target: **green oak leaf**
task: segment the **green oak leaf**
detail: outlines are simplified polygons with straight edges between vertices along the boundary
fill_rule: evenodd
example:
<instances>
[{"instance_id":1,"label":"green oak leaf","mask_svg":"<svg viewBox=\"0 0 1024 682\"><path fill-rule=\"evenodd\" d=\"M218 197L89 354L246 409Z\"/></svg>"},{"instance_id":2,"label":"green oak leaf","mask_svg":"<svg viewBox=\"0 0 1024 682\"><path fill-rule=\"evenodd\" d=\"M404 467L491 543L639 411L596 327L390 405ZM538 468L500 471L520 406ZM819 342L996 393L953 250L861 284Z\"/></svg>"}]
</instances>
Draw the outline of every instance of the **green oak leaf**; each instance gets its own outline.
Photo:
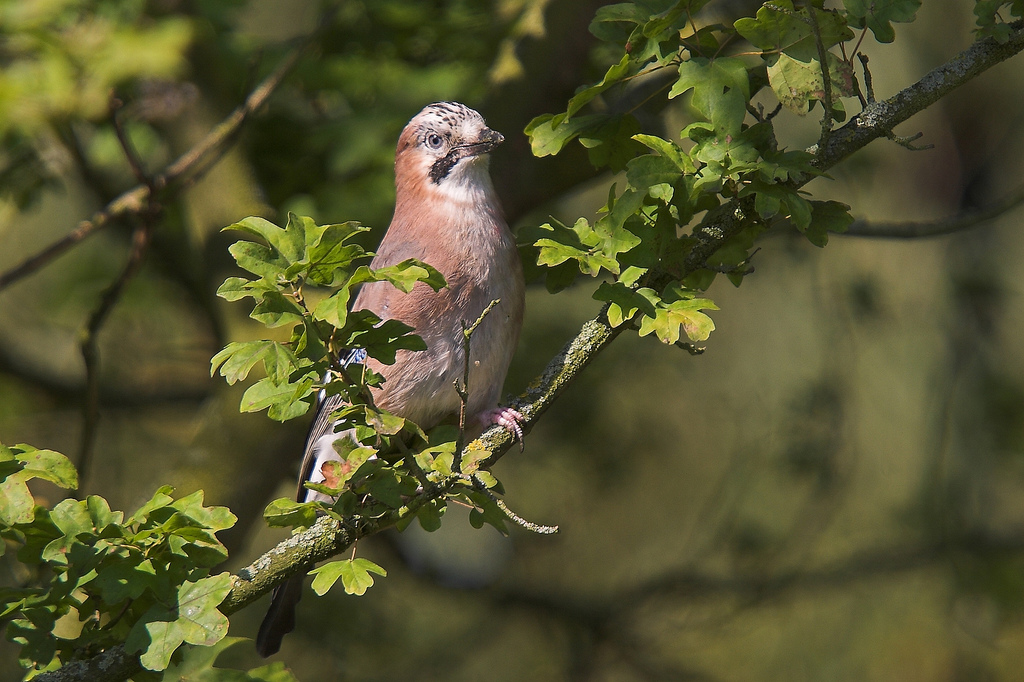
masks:
<instances>
[{"instance_id":1,"label":"green oak leaf","mask_svg":"<svg viewBox=\"0 0 1024 682\"><path fill-rule=\"evenodd\" d=\"M313 221L307 217L300 218L289 212L286 227L282 228L265 219L255 216L246 218L225 228L241 231L262 238L278 258L278 262L289 265L302 259L305 251L306 239L305 233L308 228L315 228Z\"/></svg>"},{"instance_id":2,"label":"green oak leaf","mask_svg":"<svg viewBox=\"0 0 1024 682\"><path fill-rule=\"evenodd\" d=\"M741 58L727 57L712 60L697 56L679 64L679 77L667 96L671 99L693 89L691 105L722 134L738 136L746 111L746 105L751 95L746 63Z\"/></svg>"},{"instance_id":3,"label":"green oak leaf","mask_svg":"<svg viewBox=\"0 0 1024 682\"><path fill-rule=\"evenodd\" d=\"M921 0L842 0L852 26L860 28L866 27L870 29L879 43L891 43L895 38L895 32L890 22L908 23L914 21L917 11L921 6Z\"/></svg>"},{"instance_id":4,"label":"green oak leaf","mask_svg":"<svg viewBox=\"0 0 1024 682\"><path fill-rule=\"evenodd\" d=\"M647 154L632 159L627 165L626 177L630 186L636 189L645 190L663 183L671 185L680 179L682 172L674 161L664 156Z\"/></svg>"},{"instance_id":5,"label":"green oak leaf","mask_svg":"<svg viewBox=\"0 0 1024 682\"><path fill-rule=\"evenodd\" d=\"M258 341L231 342L211 359L211 377L218 371L225 379L228 384L232 385L238 381L244 379L255 364L262 359L273 342L266 340L256 340Z\"/></svg>"},{"instance_id":6,"label":"green oak leaf","mask_svg":"<svg viewBox=\"0 0 1024 682\"><path fill-rule=\"evenodd\" d=\"M348 594L360 596L365 594L366 590L375 583L371 573L386 577L387 573L384 568L365 558L349 559L329 562L308 572L314 577L312 584L314 592L322 597L341 578L344 590Z\"/></svg>"},{"instance_id":7,"label":"green oak leaf","mask_svg":"<svg viewBox=\"0 0 1024 682\"><path fill-rule=\"evenodd\" d=\"M824 98L824 85L821 73L820 65L816 59L801 61L784 53L777 56L768 67L769 82L781 104L787 109L799 115L806 115L809 110L810 100L815 99L820 100Z\"/></svg>"},{"instance_id":8,"label":"green oak leaf","mask_svg":"<svg viewBox=\"0 0 1024 682\"><path fill-rule=\"evenodd\" d=\"M718 309L710 299L698 298L691 292L681 289L677 285L668 287L664 296L660 297L648 287L637 290L656 307L656 314L652 317L645 314L641 319L639 335L644 336L654 333L663 343L672 344L679 340L681 329L692 342L706 341L715 327L712 319L701 311Z\"/></svg>"},{"instance_id":9,"label":"green oak leaf","mask_svg":"<svg viewBox=\"0 0 1024 682\"><path fill-rule=\"evenodd\" d=\"M600 82L579 91L569 100L566 112L566 121L578 112L581 108L610 87L622 80L629 73L630 57L627 53L620 61L609 68Z\"/></svg>"},{"instance_id":10,"label":"green oak leaf","mask_svg":"<svg viewBox=\"0 0 1024 682\"><path fill-rule=\"evenodd\" d=\"M632 138L656 152L657 152L663 157L671 160L678 170L684 173L692 173L696 170L691 159L678 145L671 141L651 135L643 134L637 134Z\"/></svg>"},{"instance_id":11,"label":"green oak leaf","mask_svg":"<svg viewBox=\"0 0 1024 682\"><path fill-rule=\"evenodd\" d=\"M153 589L156 583L156 571L151 561L138 556L131 558L135 561L122 560L106 566L99 572L91 584L99 589L103 600L108 604L118 604L127 599L138 599L147 590Z\"/></svg>"},{"instance_id":12,"label":"green oak leaf","mask_svg":"<svg viewBox=\"0 0 1024 682\"><path fill-rule=\"evenodd\" d=\"M424 504L419 510L416 515L421 527L428 532L433 532L440 528L441 524L441 520L445 510L445 500L433 500ZM464 461L463 471L468 471Z\"/></svg>"},{"instance_id":13,"label":"green oak leaf","mask_svg":"<svg viewBox=\"0 0 1024 682\"><path fill-rule=\"evenodd\" d=\"M637 290L630 287L621 282L605 282L600 285L593 295L594 300L609 302L608 316L609 322L613 327L617 327L627 320L631 319L636 311L640 310L645 316L652 317L656 316L656 307L652 300L646 297Z\"/></svg>"},{"instance_id":14,"label":"green oak leaf","mask_svg":"<svg viewBox=\"0 0 1024 682\"><path fill-rule=\"evenodd\" d=\"M650 12L638 4L631 2L611 4L599 8L589 27L589 31L598 38L607 42L625 43L636 26L645 24L650 18Z\"/></svg>"},{"instance_id":15,"label":"green oak leaf","mask_svg":"<svg viewBox=\"0 0 1024 682\"><path fill-rule=\"evenodd\" d=\"M353 290L346 286L320 301L312 311L313 319L322 320L337 328L342 328L346 326Z\"/></svg>"},{"instance_id":16,"label":"green oak leaf","mask_svg":"<svg viewBox=\"0 0 1024 682\"><path fill-rule=\"evenodd\" d=\"M410 292L417 283L423 282L436 291L444 288L447 284L442 274L436 269L420 260L410 258L395 265L379 268L373 271L373 281L387 281L406 293Z\"/></svg>"},{"instance_id":17,"label":"green oak leaf","mask_svg":"<svg viewBox=\"0 0 1024 682\"><path fill-rule=\"evenodd\" d=\"M564 113L556 115L546 114L534 118L526 127L524 131L529 138L533 156L542 157L557 154L572 140L585 131L597 127L609 118L606 114L599 114L573 117L570 121Z\"/></svg>"},{"instance_id":18,"label":"green oak leaf","mask_svg":"<svg viewBox=\"0 0 1024 682\"><path fill-rule=\"evenodd\" d=\"M308 246L308 265L307 276L310 281L321 286L334 286L340 283L339 278L350 269L354 261L370 256L360 245L345 243L353 237L370 229L353 221L325 226L317 242Z\"/></svg>"},{"instance_id":19,"label":"green oak leaf","mask_svg":"<svg viewBox=\"0 0 1024 682\"><path fill-rule=\"evenodd\" d=\"M811 101L824 101L824 82L816 53L813 57L797 58L785 52L769 59L767 70L770 85L780 102L789 110L801 116L808 112ZM827 56L830 83L832 90L834 116L839 119L845 116L842 104L838 97L855 95L852 73L848 65L830 52Z\"/></svg>"},{"instance_id":20,"label":"green oak leaf","mask_svg":"<svg viewBox=\"0 0 1024 682\"><path fill-rule=\"evenodd\" d=\"M809 226L804 232L809 241L816 246L823 247L827 244L829 232L836 233L844 233L855 218L849 213L850 207L840 202L834 201L810 201L812 214Z\"/></svg>"},{"instance_id":21,"label":"green oak leaf","mask_svg":"<svg viewBox=\"0 0 1024 682\"><path fill-rule=\"evenodd\" d=\"M227 507L219 506L204 506L204 491L200 489L188 495L175 500L170 506L205 528L215 531L225 530L234 526L237 518Z\"/></svg>"},{"instance_id":22,"label":"green oak leaf","mask_svg":"<svg viewBox=\"0 0 1024 682\"><path fill-rule=\"evenodd\" d=\"M6 477L0 484L0 523L9 526L17 524L27 524L33 522L35 501L23 476L14 475Z\"/></svg>"},{"instance_id":23,"label":"green oak leaf","mask_svg":"<svg viewBox=\"0 0 1024 682\"><path fill-rule=\"evenodd\" d=\"M72 489L78 486L78 476L74 466L66 456L52 450L40 449L24 444L19 444L8 450L22 466L20 473L28 479L37 478L47 481L65 489Z\"/></svg>"},{"instance_id":24,"label":"green oak leaf","mask_svg":"<svg viewBox=\"0 0 1024 682\"><path fill-rule=\"evenodd\" d=\"M252 289L253 281L239 277L229 277L221 284L216 293L220 297L233 302L248 296L252 296L257 298L262 295Z\"/></svg>"},{"instance_id":25,"label":"green oak leaf","mask_svg":"<svg viewBox=\"0 0 1024 682\"><path fill-rule=\"evenodd\" d=\"M226 635L228 628L228 619L217 608L231 590L231 576L227 572L192 582L186 582L178 588L176 603L177 618L173 620L152 620L145 623L144 628L148 636L148 644L140 657L140 661L146 669L160 671L168 667L172 653L183 643L205 646L213 645ZM133 628L134 637L129 636L137 648L144 638L137 630L142 621Z\"/></svg>"},{"instance_id":26,"label":"green oak leaf","mask_svg":"<svg viewBox=\"0 0 1024 682\"><path fill-rule=\"evenodd\" d=\"M251 318L262 323L266 326L272 328L302 322L303 310L294 297L286 295L279 290L265 292L262 298L250 313Z\"/></svg>"},{"instance_id":27,"label":"green oak leaf","mask_svg":"<svg viewBox=\"0 0 1024 682\"><path fill-rule=\"evenodd\" d=\"M180 661L167 668L163 675L163 680L179 682L300 682L280 661L245 671L225 668L213 667L224 651L237 645L250 642L250 639L242 637L225 637L212 646L190 646L185 649Z\"/></svg>"},{"instance_id":28,"label":"green oak leaf","mask_svg":"<svg viewBox=\"0 0 1024 682\"><path fill-rule=\"evenodd\" d=\"M498 532L507 537L509 533L506 523L506 515L490 497L478 491L471 491L467 494L474 504L470 512L469 519L472 526L479 529L486 523L495 528Z\"/></svg>"},{"instance_id":29,"label":"green oak leaf","mask_svg":"<svg viewBox=\"0 0 1024 682\"><path fill-rule=\"evenodd\" d=\"M588 150L588 158L595 168L607 167L616 172L621 171L629 161L643 148L634 140L634 136L640 132L641 126L633 114L611 116L601 124L579 135L579 143Z\"/></svg>"},{"instance_id":30,"label":"green oak leaf","mask_svg":"<svg viewBox=\"0 0 1024 682\"><path fill-rule=\"evenodd\" d=\"M313 387L317 380L315 376L306 375L295 383L275 384L269 377L261 379L249 387L243 395L240 409L244 412L254 412L266 409L271 418L280 421L285 421L303 415L309 409L310 404L303 400L313 393Z\"/></svg>"},{"instance_id":31,"label":"green oak leaf","mask_svg":"<svg viewBox=\"0 0 1024 682\"><path fill-rule=\"evenodd\" d=\"M806 6L795 10L792 0L779 0L761 7L754 18L746 17L737 20L734 25L738 33L767 54L783 52L801 58L817 57L817 45ZM847 41L854 37L843 15L837 12L814 8L815 14L822 43L826 50L835 45Z\"/></svg>"},{"instance_id":32,"label":"green oak leaf","mask_svg":"<svg viewBox=\"0 0 1024 682\"><path fill-rule=\"evenodd\" d=\"M160 487L153 495L150 499L137 509L128 520L128 524L142 524L148 521L151 514L172 504L174 500L170 494L173 490L173 487L164 485Z\"/></svg>"},{"instance_id":33,"label":"green oak leaf","mask_svg":"<svg viewBox=\"0 0 1024 682\"><path fill-rule=\"evenodd\" d=\"M357 329L350 334L345 341L346 347L359 347L365 349L370 356L386 365L391 365L395 363L397 350L421 351L426 349L426 345L422 338L412 333L413 328L397 320L391 319L371 327ZM357 317L355 313L349 317Z\"/></svg>"},{"instance_id":34,"label":"green oak leaf","mask_svg":"<svg viewBox=\"0 0 1024 682\"><path fill-rule=\"evenodd\" d=\"M314 503L300 503L288 498L278 498L269 503L265 509L263 515L268 525L276 527L300 526L307 527L313 525L316 519L318 506Z\"/></svg>"}]
</instances>

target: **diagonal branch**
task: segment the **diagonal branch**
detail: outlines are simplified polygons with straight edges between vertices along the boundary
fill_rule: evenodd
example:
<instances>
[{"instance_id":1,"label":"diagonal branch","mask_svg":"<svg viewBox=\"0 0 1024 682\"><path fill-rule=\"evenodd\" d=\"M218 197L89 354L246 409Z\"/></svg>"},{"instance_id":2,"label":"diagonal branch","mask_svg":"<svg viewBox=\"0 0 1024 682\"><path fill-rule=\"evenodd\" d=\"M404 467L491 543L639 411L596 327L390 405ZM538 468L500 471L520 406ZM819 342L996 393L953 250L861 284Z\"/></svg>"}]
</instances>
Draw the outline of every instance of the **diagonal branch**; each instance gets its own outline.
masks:
<instances>
[{"instance_id":1,"label":"diagonal branch","mask_svg":"<svg viewBox=\"0 0 1024 682\"><path fill-rule=\"evenodd\" d=\"M291 71L318 34L314 33L287 54L277 66L248 96L244 102L194 146L152 178L150 186L141 184L123 193L94 214L90 219L81 221L74 230L0 275L0 290L37 271L73 247L119 218L143 213L154 195L195 181L221 158L249 118L262 107Z\"/></svg>"},{"instance_id":2,"label":"diagonal branch","mask_svg":"<svg viewBox=\"0 0 1024 682\"><path fill-rule=\"evenodd\" d=\"M1003 45L989 39L980 41L888 100L871 104L839 130L834 130L823 149L812 149L816 154L815 165L823 172L879 137L887 137L893 128L989 68L1024 50L1024 31L1019 21ZM242 609L303 568L342 552L360 538L375 534L395 524L404 514L413 514L424 504L449 492L441 486L414 497L404 509L384 518L368 520L353 528L326 517L274 548L234 576L232 590L219 609L227 615ZM548 365L540 377L518 399L514 406L526 417L523 426L526 433L555 400L626 326L612 327L604 310L584 325L579 332ZM751 198L733 200L710 211L692 233L697 242L686 263L684 276L707 265L706 260L755 216ZM87 661L76 661L59 670L35 676L37 682L66 682L88 680L123 680L141 669L136 655L126 653L119 645ZM514 441L505 429L495 425L470 447L491 452L480 464L481 468L492 466L510 449Z\"/></svg>"},{"instance_id":3,"label":"diagonal branch","mask_svg":"<svg viewBox=\"0 0 1024 682\"><path fill-rule=\"evenodd\" d=\"M1001 44L990 38L978 41L944 64L932 70L916 83L902 90L889 99L871 103L844 126L832 132L827 143L820 150L817 145L808 150L815 154L815 166L824 171L879 137L888 135L897 126L988 69L1024 50L1024 22L1018 21L1011 25L1012 31L1005 43Z\"/></svg>"}]
</instances>

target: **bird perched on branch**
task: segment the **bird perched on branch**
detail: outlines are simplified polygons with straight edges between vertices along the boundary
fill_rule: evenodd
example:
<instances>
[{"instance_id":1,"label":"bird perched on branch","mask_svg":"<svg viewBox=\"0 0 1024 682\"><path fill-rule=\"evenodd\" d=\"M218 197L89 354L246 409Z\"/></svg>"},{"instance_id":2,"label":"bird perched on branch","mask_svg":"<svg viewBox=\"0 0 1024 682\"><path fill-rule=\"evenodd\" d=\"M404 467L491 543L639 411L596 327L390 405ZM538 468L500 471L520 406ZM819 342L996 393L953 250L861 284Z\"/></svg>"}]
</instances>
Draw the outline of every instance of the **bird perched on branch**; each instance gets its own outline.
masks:
<instances>
[{"instance_id":1,"label":"bird perched on branch","mask_svg":"<svg viewBox=\"0 0 1024 682\"><path fill-rule=\"evenodd\" d=\"M500 301L471 336L467 412L474 432L498 423L522 440L521 415L511 408L498 408L498 399L520 332L524 306L524 279L514 237L504 219L488 173L489 153L503 141L503 135L488 128L480 113L456 102L430 103L406 125L399 138L395 159L396 203L393 219L370 266L377 269L415 257L440 270L449 285L437 292L420 282L407 295L386 281L364 284L353 304L353 310L368 309L384 320L396 319L412 327L428 347L423 352L399 351L395 364L387 367L368 359L369 367L385 376L383 387L374 395L376 406L428 428L459 412L462 403L453 383L464 375L463 325L472 324L495 298ZM304 488L305 481L323 482L323 462L340 459L332 444L343 435L334 431L331 413L341 407L340 397L332 396L321 402L306 442L297 495L298 502L326 498ZM294 609L301 595L303 576L299 574L279 586L258 634L257 649L263 657L278 652L283 636L294 628Z\"/></svg>"}]
</instances>

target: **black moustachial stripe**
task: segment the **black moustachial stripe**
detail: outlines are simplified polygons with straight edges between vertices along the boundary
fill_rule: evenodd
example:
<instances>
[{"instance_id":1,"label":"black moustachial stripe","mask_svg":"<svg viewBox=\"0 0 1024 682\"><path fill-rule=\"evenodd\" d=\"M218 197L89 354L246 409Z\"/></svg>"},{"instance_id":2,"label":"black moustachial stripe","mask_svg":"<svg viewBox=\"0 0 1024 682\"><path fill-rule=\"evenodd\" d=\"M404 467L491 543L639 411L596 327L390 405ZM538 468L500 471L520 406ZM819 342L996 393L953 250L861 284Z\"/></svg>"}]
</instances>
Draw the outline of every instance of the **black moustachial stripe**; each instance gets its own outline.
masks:
<instances>
[{"instance_id":1,"label":"black moustachial stripe","mask_svg":"<svg viewBox=\"0 0 1024 682\"><path fill-rule=\"evenodd\" d=\"M439 159L432 164L429 172L429 176L433 184L439 184L449 174L452 169L462 157L456 154L461 149L457 147L452 149L449 153Z\"/></svg>"}]
</instances>

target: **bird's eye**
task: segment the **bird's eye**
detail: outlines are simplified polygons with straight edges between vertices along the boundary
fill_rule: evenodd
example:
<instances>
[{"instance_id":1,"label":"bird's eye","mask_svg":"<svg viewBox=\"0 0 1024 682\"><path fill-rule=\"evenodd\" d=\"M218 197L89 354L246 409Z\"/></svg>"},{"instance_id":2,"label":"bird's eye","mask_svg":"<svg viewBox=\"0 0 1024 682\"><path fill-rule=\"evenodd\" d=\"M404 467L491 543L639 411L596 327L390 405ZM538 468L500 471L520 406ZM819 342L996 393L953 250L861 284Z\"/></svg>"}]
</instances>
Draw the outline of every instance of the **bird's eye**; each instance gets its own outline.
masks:
<instances>
[{"instance_id":1,"label":"bird's eye","mask_svg":"<svg viewBox=\"0 0 1024 682\"><path fill-rule=\"evenodd\" d=\"M435 133L432 133L426 137L426 142L429 147L433 149L439 149L443 144L443 140L441 136Z\"/></svg>"}]
</instances>

